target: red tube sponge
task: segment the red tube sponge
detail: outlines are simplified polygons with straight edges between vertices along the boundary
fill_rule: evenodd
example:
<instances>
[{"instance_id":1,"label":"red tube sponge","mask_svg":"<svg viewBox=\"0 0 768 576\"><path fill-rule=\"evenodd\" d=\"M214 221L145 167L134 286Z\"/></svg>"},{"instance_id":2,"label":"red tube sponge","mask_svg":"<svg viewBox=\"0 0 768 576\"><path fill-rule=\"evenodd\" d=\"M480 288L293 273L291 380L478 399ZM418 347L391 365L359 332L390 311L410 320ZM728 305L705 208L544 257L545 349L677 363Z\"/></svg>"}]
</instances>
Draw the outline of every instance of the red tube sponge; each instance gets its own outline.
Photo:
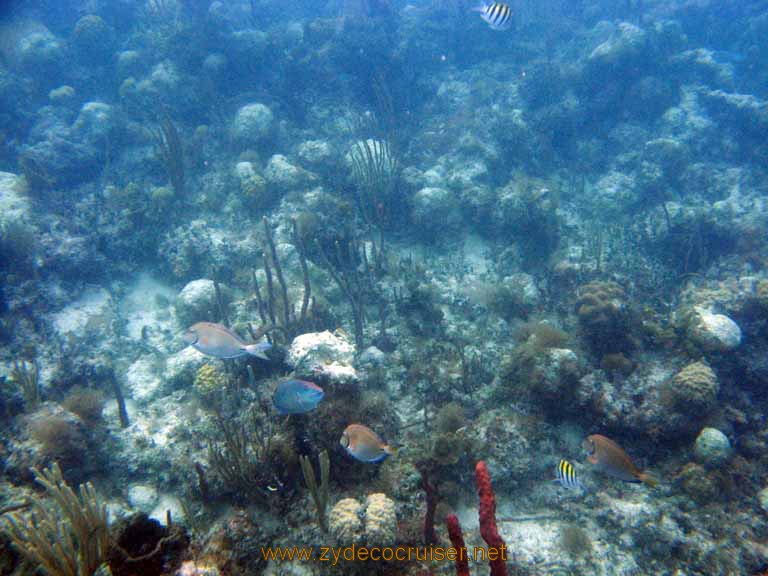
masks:
<instances>
[{"instance_id":1,"label":"red tube sponge","mask_svg":"<svg viewBox=\"0 0 768 576\"><path fill-rule=\"evenodd\" d=\"M491 576L507 576L508 573L505 560L506 556L506 546L498 531L496 521L496 507L495 498L487 466L483 460L476 463L475 476L479 499L479 519L481 535L487 544L489 548L489 558L495 557L490 553L490 549L496 549L498 556L489 560L491 571Z\"/></svg>"},{"instance_id":2,"label":"red tube sponge","mask_svg":"<svg viewBox=\"0 0 768 576\"><path fill-rule=\"evenodd\" d=\"M467 552L460 525L458 519L455 514L451 514L446 517L446 522L449 538L453 547L458 553L455 562L457 576L470 576L468 561Z\"/></svg>"}]
</instances>

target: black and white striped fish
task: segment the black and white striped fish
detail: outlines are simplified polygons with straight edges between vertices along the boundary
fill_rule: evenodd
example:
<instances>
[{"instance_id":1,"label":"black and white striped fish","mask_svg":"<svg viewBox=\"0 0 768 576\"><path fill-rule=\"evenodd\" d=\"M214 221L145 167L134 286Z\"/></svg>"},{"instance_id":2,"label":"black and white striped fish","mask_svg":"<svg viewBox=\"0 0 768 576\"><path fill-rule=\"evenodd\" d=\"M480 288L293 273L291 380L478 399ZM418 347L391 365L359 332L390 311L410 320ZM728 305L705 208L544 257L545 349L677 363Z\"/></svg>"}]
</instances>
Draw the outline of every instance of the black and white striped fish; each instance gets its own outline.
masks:
<instances>
[{"instance_id":1,"label":"black and white striped fish","mask_svg":"<svg viewBox=\"0 0 768 576\"><path fill-rule=\"evenodd\" d=\"M560 460L556 472L556 479L564 488L571 489L579 488L582 490L586 490L584 486L576 475L576 471L572 464L565 460Z\"/></svg>"},{"instance_id":2,"label":"black and white striped fish","mask_svg":"<svg viewBox=\"0 0 768 576\"><path fill-rule=\"evenodd\" d=\"M509 28L512 22L511 18L512 14L511 8L507 4L499 2L490 3L484 2L472 10L480 12L481 18L494 30L505 30Z\"/></svg>"}]
</instances>

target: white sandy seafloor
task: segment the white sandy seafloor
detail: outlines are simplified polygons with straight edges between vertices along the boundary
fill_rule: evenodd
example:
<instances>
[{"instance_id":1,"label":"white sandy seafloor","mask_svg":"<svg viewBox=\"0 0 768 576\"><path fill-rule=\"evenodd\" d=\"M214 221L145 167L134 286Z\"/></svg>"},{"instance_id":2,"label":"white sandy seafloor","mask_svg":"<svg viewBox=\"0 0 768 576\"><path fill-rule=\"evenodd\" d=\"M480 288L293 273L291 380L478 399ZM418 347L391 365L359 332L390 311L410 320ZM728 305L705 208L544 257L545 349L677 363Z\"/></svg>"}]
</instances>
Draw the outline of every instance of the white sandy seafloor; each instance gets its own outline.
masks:
<instances>
[{"instance_id":1,"label":"white sandy seafloor","mask_svg":"<svg viewBox=\"0 0 768 576\"><path fill-rule=\"evenodd\" d=\"M170 491L164 480L171 466L190 459L186 434L194 414L189 405L189 389L173 390L166 388L184 374L193 378L194 371L203 361L203 355L177 339L180 331L170 305L177 291L146 274L141 274L122 291L118 301L104 288L92 287L77 300L51 316L52 324L62 337L73 336L98 340L103 351L117 349L115 375L123 390L130 424L126 429L120 429L116 403L110 401L104 407L104 418L111 434L117 438L116 446L118 453L110 456L117 464L117 471L127 477L124 499L111 501L109 507L113 519L131 510L141 510L165 525L166 511L170 510L173 518L184 519L184 511L177 495ZM113 342L104 341L104 334L115 334ZM120 324L116 331L111 323Z\"/></svg>"}]
</instances>

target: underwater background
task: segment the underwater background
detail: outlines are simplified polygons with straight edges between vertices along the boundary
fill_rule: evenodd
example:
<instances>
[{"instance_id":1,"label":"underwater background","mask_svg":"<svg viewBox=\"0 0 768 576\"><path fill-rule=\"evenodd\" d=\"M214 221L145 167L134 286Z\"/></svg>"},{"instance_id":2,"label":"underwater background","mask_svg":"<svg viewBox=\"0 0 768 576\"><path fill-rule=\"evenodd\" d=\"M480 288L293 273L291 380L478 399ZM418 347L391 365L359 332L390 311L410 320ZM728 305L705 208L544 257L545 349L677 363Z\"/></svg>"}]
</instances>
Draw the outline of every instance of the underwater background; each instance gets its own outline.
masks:
<instances>
[{"instance_id":1,"label":"underwater background","mask_svg":"<svg viewBox=\"0 0 768 576\"><path fill-rule=\"evenodd\" d=\"M768 2L697 0L524 0L482 4L467 0L18 0L0 4L0 574L162 576L366 574L419 575L768 575ZM465 544L469 561L437 556L435 551ZM338 557L355 546L379 557Z\"/></svg>"}]
</instances>

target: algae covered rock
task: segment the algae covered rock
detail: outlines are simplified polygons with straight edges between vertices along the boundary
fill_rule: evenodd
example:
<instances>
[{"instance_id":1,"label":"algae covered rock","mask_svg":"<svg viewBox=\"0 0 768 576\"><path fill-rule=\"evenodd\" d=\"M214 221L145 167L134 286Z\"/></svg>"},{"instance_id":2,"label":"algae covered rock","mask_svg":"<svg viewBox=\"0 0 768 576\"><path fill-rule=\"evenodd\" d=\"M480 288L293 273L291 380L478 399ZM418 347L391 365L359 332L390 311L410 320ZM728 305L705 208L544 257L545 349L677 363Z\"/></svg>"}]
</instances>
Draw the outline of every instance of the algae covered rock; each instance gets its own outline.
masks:
<instances>
[{"instance_id":1,"label":"algae covered rock","mask_svg":"<svg viewBox=\"0 0 768 576\"><path fill-rule=\"evenodd\" d=\"M725 434L715 428L705 427L699 434L695 441L694 452L697 460L706 466L717 466L725 462L731 456L732 450L730 442Z\"/></svg>"},{"instance_id":2,"label":"algae covered rock","mask_svg":"<svg viewBox=\"0 0 768 576\"><path fill-rule=\"evenodd\" d=\"M707 350L721 352L731 350L739 346L741 342L741 330L736 322L724 314L716 314L702 307L695 307L694 316L688 327L688 335L695 343Z\"/></svg>"}]
</instances>

